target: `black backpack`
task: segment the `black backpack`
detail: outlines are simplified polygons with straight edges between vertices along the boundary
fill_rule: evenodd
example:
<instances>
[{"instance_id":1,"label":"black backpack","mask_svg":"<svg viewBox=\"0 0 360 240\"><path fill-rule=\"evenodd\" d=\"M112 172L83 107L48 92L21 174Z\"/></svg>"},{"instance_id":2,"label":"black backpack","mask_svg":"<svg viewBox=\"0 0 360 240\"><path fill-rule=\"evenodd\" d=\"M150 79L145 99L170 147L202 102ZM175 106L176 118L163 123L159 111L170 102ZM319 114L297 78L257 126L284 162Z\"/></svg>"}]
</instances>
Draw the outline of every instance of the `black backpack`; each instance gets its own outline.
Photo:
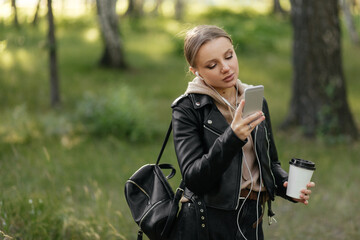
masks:
<instances>
[{"instance_id":1,"label":"black backpack","mask_svg":"<svg viewBox=\"0 0 360 240\"><path fill-rule=\"evenodd\" d=\"M172 128L171 122L157 160L155 164L146 164L136 171L127 181L125 185L125 196L133 217L133 218L140 228L138 234L138 240L142 238L144 232L150 240L164 240L168 238L175 221L179 208L179 202L183 192L184 184L182 180L175 194L167 180L172 178L176 172L175 168L170 164L159 164L160 160L169 138ZM161 169L170 169L171 172L166 178Z\"/></svg>"}]
</instances>

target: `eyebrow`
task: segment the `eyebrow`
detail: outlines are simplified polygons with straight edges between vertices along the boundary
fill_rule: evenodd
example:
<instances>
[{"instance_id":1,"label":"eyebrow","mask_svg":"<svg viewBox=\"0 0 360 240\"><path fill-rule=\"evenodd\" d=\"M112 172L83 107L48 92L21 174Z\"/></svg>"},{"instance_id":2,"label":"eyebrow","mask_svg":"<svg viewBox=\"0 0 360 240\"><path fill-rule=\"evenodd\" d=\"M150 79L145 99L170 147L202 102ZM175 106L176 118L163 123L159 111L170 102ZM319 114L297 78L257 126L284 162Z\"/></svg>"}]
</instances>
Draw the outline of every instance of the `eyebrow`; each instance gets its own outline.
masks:
<instances>
[{"instance_id":1,"label":"eyebrow","mask_svg":"<svg viewBox=\"0 0 360 240\"><path fill-rule=\"evenodd\" d=\"M203 64L206 65L214 61L216 61L216 59L212 59L207 61ZM229 51L233 51L232 47L231 49L230 47L224 54L225 56L228 52L229 54Z\"/></svg>"}]
</instances>

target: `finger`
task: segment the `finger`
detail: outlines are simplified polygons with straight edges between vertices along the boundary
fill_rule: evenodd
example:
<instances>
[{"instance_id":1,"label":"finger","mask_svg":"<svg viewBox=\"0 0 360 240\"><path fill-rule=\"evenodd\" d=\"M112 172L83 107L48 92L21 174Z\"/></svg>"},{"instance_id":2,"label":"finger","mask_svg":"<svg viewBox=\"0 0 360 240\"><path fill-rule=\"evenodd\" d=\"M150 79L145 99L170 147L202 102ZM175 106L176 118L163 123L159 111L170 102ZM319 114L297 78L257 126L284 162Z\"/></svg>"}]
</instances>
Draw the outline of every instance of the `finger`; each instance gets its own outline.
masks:
<instances>
[{"instance_id":1,"label":"finger","mask_svg":"<svg viewBox=\"0 0 360 240\"><path fill-rule=\"evenodd\" d=\"M250 131L250 132L260 124L265 118L262 114L262 112L261 112L254 114L246 118L243 123L248 126L248 131Z\"/></svg>"},{"instance_id":2,"label":"finger","mask_svg":"<svg viewBox=\"0 0 360 240\"><path fill-rule=\"evenodd\" d=\"M301 193L303 193L307 195L310 195L312 191L307 189L303 189L302 191L301 189Z\"/></svg>"},{"instance_id":3,"label":"finger","mask_svg":"<svg viewBox=\"0 0 360 240\"><path fill-rule=\"evenodd\" d=\"M308 195L302 194L300 195L300 199L307 200L309 200L310 197Z\"/></svg>"},{"instance_id":4,"label":"finger","mask_svg":"<svg viewBox=\"0 0 360 240\"><path fill-rule=\"evenodd\" d=\"M260 111L255 113L254 113L250 115L245 118L244 117L244 122L245 124L249 124L252 123L263 115L264 114Z\"/></svg>"},{"instance_id":5,"label":"finger","mask_svg":"<svg viewBox=\"0 0 360 240\"><path fill-rule=\"evenodd\" d=\"M288 185L288 182L286 180L283 184L283 185L286 189Z\"/></svg>"},{"instance_id":6,"label":"finger","mask_svg":"<svg viewBox=\"0 0 360 240\"><path fill-rule=\"evenodd\" d=\"M307 186L308 188L315 187L315 183L313 182L311 182L307 184Z\"/></svg>"},{"instance_id":7,"label":"finger","mask_svg":"<svg viewBox=\"0 0 360 240\"><path fill-rule=\"evenodd\" d=\"M240 104L238 108L237 108L235 112L234 121L238 121L242 119L242 114L245 103L245 101L243 98L240 102Z\"/></svg>"},{"instance_id":8,"label":"finger","mask_svg":"<svg viewBox=\"0 0 360 240\"><path fill-rule=\"evenodd\" d=\"M306 200L300 197L301 198L292 198L292 200L297 202L304 203L306 206L308 204L308 200Z\"/></svg>"},{"instance_id":9,"label":"finger","mask_svg":"<svg viewBox=\"0 0 360 240\"><path fill-rule=\"evenodd\" d=\"M265 117L262 112L257 113L254 117L255 117L255 118L251 123L253 127L256 127L258 125L263 121L264 121Z\"/></svg>"},{"instance_id":10,"label":"finger","mask_svg":"<svg viewBox=\"0 0 360 240\"><path fill-rule=\"evenodd\" d=\"M245 105L245 101L243 98L240 102L240 104L238 108L241 113L242 113Z\"/></svg>"}]
</instances>

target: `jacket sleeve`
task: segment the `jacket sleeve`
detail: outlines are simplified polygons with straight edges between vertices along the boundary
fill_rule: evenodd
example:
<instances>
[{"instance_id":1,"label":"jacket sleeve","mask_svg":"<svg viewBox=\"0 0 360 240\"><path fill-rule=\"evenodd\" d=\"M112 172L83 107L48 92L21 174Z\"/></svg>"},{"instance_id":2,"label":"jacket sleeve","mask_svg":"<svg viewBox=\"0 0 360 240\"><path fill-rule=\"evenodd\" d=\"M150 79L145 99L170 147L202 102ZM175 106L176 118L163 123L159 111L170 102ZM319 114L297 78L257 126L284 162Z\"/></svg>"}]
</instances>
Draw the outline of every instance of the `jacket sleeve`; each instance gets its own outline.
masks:
<instances>
[{"instance_id":1,"label":"jacket sleeve","mask_svg":"<svg viewBox=\"0 0 360 240\"><path fill-rule=\"evenodd\" d=\"M276 186L277 184L277 189L276 194L286 199L290 200L292 199L287 196L286 195L286 188L283 186L284 182L288 180L288 173L284 170L282 168L279 160L278 157L277 151L274 140L271 123L269 109L266 101L264 101L264 107L265 111L264 111L266 122L267 127L268 125L267 132L267 136L269 143L269 153L271 161L271 169L274 175Z\"/></svg>"},{"instance_id":2,"label":"jacket sleeve","mask_svg":"<svg viewBox=\"0 0 360 240\"><path fill-rule=\"evenodd\" d=\"M174 143L175 149L181 172L187 188L197 194L204 194L214 188L222 175L229 166L235 155L241 151L241 147L246 143L237 137L229 126L224 133L218 137L210 148L206 151L202 139L203 125L196 111L190 107L176 106L173 110L172 118Z\"/></svg>"}]
</instances>

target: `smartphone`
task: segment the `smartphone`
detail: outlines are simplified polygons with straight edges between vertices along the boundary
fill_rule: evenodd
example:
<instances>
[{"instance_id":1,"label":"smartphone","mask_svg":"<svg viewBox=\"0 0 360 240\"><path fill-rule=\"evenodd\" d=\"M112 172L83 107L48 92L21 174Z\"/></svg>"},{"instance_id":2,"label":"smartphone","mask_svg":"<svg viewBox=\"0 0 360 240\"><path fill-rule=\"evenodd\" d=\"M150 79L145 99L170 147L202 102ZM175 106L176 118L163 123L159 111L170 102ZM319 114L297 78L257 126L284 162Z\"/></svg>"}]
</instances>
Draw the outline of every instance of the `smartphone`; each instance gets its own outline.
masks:
<instances>
[{"instance_id":1,"label":"smartphone","mask_svg":"<svg viewBox=\"0 0 360 240\"><path fill-rule=\"evenodd\" d=\"M263 98L264 92L264 86L262 85L257 85L259 86L255 86L247 88L246 88L244 93L245 95L245 105L243 111L243 118L245 118L250 115L256 112L261 111L262 111Z\"/></svg>"}]
</instances>

